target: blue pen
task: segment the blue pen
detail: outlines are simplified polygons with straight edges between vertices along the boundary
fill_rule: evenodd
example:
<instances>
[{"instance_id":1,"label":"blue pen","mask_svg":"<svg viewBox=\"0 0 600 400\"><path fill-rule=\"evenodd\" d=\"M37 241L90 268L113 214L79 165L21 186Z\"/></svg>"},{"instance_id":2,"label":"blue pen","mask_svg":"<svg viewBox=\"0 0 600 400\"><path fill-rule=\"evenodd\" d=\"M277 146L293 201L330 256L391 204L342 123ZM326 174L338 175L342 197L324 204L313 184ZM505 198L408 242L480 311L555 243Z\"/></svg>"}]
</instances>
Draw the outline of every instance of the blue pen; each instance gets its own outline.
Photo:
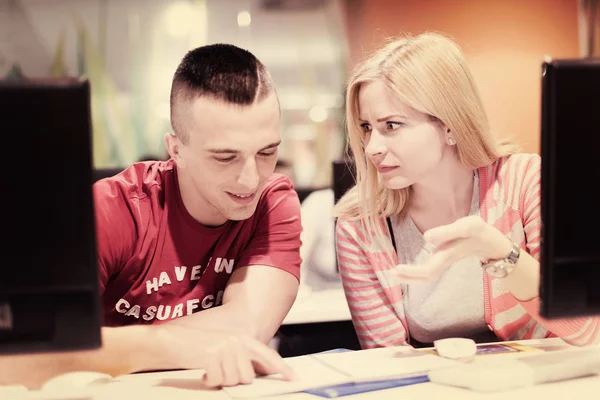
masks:
<instances>
[{"instance_id":1,"label":"blue pen","mask_svg":"<svg viewBox=\"0 0 600 400\"><path fill-rule=\"evenodd\" d=\"M312 389L303 392L327 398L333 398L379 390L410 385L415 384L428 382L429 380L427 375L421 375L423 376L418 376L396 379L391 379L368 382L354 383L335 385Z\"/></svg>"}]
</instances>

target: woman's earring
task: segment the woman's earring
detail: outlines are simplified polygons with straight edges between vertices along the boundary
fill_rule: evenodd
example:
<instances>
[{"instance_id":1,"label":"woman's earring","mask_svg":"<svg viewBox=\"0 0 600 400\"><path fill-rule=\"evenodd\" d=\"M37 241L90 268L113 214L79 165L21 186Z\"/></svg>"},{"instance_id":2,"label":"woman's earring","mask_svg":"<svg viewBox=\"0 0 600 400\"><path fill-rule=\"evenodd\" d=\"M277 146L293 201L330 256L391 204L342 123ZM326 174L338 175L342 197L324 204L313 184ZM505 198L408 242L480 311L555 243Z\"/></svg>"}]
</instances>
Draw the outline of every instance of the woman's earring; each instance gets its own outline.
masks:
<instances>
[{"instance_id":1,"label":"woman's earring","mask_svg":"<svg viewBox=\"0 0 600 400\"><path fill-rule=\"evenodd\" d=\"M451 146L457 145L456 144L456 140L453 138L448 138L447 140L447 144Z\"/></svg>"}]
</instances>

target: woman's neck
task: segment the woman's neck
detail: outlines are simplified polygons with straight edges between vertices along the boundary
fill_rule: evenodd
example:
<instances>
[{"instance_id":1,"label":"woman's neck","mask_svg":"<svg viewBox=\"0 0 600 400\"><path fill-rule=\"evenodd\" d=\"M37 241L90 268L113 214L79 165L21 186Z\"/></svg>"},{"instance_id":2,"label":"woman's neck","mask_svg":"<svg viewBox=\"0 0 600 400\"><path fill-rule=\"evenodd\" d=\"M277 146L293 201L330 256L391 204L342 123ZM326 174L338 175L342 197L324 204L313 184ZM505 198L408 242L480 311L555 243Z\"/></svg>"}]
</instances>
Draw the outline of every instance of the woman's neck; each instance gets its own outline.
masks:
<instances>
[{"instance_id":1,"label":"woman's neck","mask_svg":"<svg viewBox=\"0 0 600 400\"><path fill-rule=\"evenodd\" d=\"M441 165L438 170L422 181L412 185L409 200L408 211L416 224L418 219L425 230L437 226L450 223L469 214L472 199L474 182L472 169L467 168L457 159L453 158Z\"/></svg>"}]
</instances>

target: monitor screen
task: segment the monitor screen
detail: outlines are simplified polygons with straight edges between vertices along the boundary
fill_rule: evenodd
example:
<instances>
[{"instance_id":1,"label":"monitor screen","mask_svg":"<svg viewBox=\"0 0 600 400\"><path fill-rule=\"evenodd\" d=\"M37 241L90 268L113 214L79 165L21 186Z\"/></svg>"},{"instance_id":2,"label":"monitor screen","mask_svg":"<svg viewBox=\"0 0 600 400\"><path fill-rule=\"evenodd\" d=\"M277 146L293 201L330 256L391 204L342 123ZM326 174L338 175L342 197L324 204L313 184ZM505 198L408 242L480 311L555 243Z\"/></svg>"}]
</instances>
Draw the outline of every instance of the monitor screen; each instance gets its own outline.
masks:
<instances>
[{"instance_id":1,"label":"monitor screen","mask_svg":"<svg viewBox=\"0 0 600 400\"><path fill-rule=\"evenodd\" d=\"M62 79L18 82L0 81L0 115L5 153L0 204L3 214L2 221L3 239L0 243L1 258L0 273L0 353L9 354L98 348L100 344L100 303L98 297L98 282L92 190L90 87L86 80Z\"/></svg>"},{"instance_id":2,"label":"monitor screen","mask_svg":"<svg viewBox=\"0 0 600 400\"><path fill-rule=\"evenodd\" d=\"M541 258L541 285L540 290L541 314L548 318L571 317L600 314L600 200L595 196L600 179L600 60L555 60L544 62L542 66L542 114L541 145L542 168L541 183L542 237Z\"/></svg>"},{"instance_id":3,"label":"monitor screen","mask_svg":"<svg viewBox=\"0 0 600 400\"><path fill-rule=\"evenodd\" d=\"M349 159L342 159L333 161L332 165L333 177L334 203L335 205L339 201L344 194L356 184L355 177L355 169L354 160L347 158Z\"/></svg>"}]
</instances>

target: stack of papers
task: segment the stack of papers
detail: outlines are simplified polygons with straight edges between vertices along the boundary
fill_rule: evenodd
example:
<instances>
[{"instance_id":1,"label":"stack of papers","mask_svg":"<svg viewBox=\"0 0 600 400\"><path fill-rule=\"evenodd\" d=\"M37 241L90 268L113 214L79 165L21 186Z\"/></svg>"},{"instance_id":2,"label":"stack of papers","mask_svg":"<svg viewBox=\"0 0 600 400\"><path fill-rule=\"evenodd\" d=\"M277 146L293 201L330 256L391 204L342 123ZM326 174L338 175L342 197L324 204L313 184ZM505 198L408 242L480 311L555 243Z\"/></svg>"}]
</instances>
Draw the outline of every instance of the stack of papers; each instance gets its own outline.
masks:
<instances>
[{"instance_id":1,"label":"stack of papers","mask_svg":"<svg viewBox=\"0 0 600 400\"><path fill-rule=\"evenodd\" d=\"M442 358L436 355L426 354L405 348L387 348L379 349L343 352L324 353L284 359L295 373L297 378L293 381L286 381L277 375L273 375L256 378L252 384L223 388L231 397L236 399L286 394L339 385L375 382L382 382L410 378L420 378L419 382L426 381L427 374L430 370L455 366L461 362Z\"/></svg>"}]
</instances>

